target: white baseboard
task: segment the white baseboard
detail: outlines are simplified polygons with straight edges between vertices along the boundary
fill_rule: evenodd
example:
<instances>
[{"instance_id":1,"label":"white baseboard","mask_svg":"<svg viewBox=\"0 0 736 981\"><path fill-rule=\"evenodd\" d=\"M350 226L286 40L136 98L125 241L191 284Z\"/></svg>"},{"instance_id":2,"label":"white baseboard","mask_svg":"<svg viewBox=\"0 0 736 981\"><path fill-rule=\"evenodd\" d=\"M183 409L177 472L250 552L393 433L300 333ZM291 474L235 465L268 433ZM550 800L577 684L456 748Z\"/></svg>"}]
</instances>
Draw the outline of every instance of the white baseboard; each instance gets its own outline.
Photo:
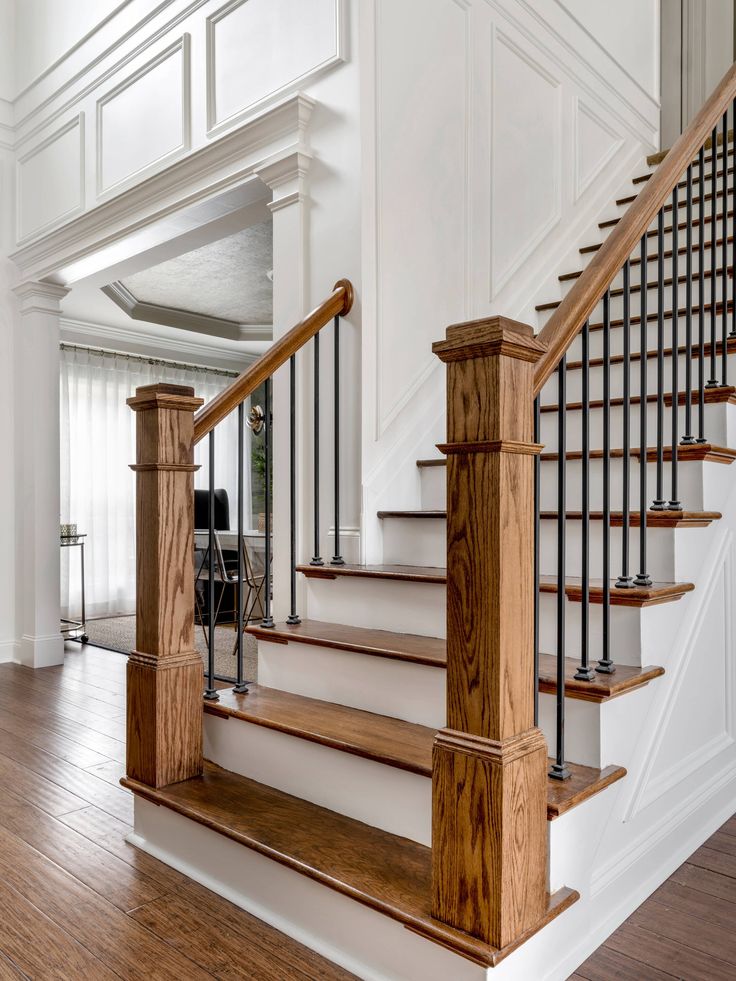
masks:
<instances>
[{"instance_id":1,"label":"white baseboard","mask_svg":"<svg viewBox=\"0 0 736 981\"><path fill-rule=\"evenodd\" d=\"M41 636L23 635L20 647L20 663L33 668L39 668L60 665L64 663L64 640L60 632L51 635Z\"/></svg>"}]
</instances>

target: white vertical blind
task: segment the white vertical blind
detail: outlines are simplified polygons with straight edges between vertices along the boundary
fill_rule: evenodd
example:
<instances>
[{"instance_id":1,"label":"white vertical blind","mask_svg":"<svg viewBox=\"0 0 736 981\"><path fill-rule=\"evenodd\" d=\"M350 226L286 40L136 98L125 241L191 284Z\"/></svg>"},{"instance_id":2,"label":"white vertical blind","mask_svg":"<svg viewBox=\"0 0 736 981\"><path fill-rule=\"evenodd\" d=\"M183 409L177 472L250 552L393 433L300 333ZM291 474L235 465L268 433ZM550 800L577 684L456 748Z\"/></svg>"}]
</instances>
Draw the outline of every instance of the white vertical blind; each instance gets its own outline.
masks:
<instances>
[{"instance_id":1,"label":"white vertical blind","mask_svg":"<svg viewBox=\"0 0 736 981\"><path fill-rule=\"evenodd\" d=\"M196 395L209 401L231 381L227 376L203 369L188 368L82 348L65 348L61 354L61 523L74 522L85 535L87 616L134 612L135 606L135 475L128 467L135 459L135 416L125 403L137 387L161 382L193 386ZM216 429L216 487L225 487L230 498L231 526L237 521L237 416L235 412ZM62 616L77 616L80 600L78 549L62 549ZM246 527L251 523L250 461L250 430L245 426L244 506ZM195 461L202 467L195 477L195 487L208 487L207 444L206 439L195 449Z\"/></svg>"}]
</instances>

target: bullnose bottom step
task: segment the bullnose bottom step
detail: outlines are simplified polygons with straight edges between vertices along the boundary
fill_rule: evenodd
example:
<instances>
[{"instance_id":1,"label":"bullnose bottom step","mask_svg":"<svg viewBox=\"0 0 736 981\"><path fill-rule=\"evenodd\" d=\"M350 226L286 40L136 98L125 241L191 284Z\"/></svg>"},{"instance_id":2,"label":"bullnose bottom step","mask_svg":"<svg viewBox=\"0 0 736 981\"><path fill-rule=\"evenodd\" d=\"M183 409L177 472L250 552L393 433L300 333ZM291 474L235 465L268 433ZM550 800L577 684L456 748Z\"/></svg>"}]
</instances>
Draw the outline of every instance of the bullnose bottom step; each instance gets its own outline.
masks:
<instances>
[{"instance_id":1,"label":"bullnose bottom step","mask_svg":"<svg viewBox=\"0 0 736 981\"><path fill-rule=\"evenodd\" d=\"M120 783L142 798L169 809L370 908L403 924L406 928L482 966L491 968L579 899L577 891L564 887L548 897L547 911L538 924L508 947L499 950L431 917L431 849L416 843L393 835L220 768L207 761L202 776L155 790L125 776Z\"/></svg>"}]
</instances>

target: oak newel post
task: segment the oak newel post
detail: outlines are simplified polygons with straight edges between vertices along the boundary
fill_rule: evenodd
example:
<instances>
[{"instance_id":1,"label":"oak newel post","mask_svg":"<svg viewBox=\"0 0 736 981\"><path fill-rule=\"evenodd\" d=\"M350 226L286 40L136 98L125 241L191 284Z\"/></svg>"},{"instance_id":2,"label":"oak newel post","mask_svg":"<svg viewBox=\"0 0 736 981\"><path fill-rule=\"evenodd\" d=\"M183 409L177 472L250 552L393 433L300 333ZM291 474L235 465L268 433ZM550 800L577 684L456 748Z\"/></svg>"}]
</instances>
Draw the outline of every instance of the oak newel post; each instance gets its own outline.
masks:
<instances>
[{"instance_id":1,"label":"oak newel post","mask_svg":"<svg viewBox=\"0 0 736 981\"><path fill-rule=\"evenodd\" d=\"M529 327L502 317L448 327L445 339L432 348L447 367L447 515L447 727L436 735L433 764L433 915L497 948L505 947L540 922L547 908L546 741L534 724L534 502L533 379L534 365L544 350Z\"/></svg>"},{"instance_id":2,"label":"oak newel post","mask_svg":"<svg viewBox=\"0 0 736 981\"><path fill-rule=\"evenodd\" d=\"M194 411L203 404L189 387L159 384L138 388L128 404L137 415L136 495L137 592L136 648L128 660L127 741L127 777L158 788L202 773L202 708L203 664L194 646L193 485Z\"/></svg>"}]
</instances>

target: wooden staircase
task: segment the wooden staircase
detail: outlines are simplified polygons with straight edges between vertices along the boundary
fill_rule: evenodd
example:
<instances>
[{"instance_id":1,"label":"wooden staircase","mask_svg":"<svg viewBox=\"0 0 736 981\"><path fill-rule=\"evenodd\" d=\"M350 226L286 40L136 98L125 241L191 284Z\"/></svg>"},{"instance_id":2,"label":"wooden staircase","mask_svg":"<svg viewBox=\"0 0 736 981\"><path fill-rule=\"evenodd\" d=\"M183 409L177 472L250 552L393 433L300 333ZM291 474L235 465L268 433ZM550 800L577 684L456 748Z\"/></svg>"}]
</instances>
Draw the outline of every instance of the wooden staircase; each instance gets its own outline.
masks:
<instances>
[{"instance_id":1,"label":"wooden staircase","mask_svg":"<svg viewBox=\"0 0 736 981\"><path fill-rule=\"evenodd\" d=\"M553 343L543 346L530 330L500 318L454 327L434 350L448 365L448 436L440 457L416 461L422 489L419 507L378 512L384 535L385 564L293 564L304 585L309 616L246 628L259 643L259 679L242 692L222 688L218 698L201 702L201 667L191 656L191 453L194 437L209 431L189 392L140 391L132 404L139 414L139 562L155 570L139 584L138 649L131 660L128 776L122 781L142 801L179 816L391 922L457 958L492 968L576 903L576 882L549 885L546 852L553 823L593 805L626 775L626 768L607 759L600 738L582 753L574 732L564 780L558 778L559 753L547 753L559 736L559 704L580 705L572 723L603 730L611 702L631 698L632 713L640 712L642 692L666 673L649 662L648 638L663 606L674 624L699 582L678 574L690 545L724 519L708 468L728 469L736 457L730 406L736 403L734 386L710 387L703 397L719 440L670 448L657 444L602 446L597 429L602 411L679 409L698 402L697 388L625 393L615 367L663 359L670 379L672 362L699 355L684 344L581 356L578 316L556 348L567 355L568 399L555 400ZM599 493L601 467L670 462L675 455L688 492L685 509L650 510L635 494L584 510L573 498L556 507L549 491L561 470L576 481L583 461ZM576 567L577 557L556 574L550 535L564 527L571 540L590 524L593 553L609 527L637 534L646 513L655 581L622 589ZM582 677L574 632L604 609L614 637L616 672ZM267 377L350 301L343 295L295 329L294 340L218 404L218 418L242 402L253 382ZM459 960L441 960L431 974L431 949L410 946L396 955L407 978L463 976ZM613 314L609 325L593 317L599 297L586 286L590 344L599 335L639 339L642 317ZM554 433L561 411L589 415L594 441L588 448L566 445L561 459ZM711 303L682 305L676 296L672 308L644 318L655 326L694 315L710 317ZM616 201L626 214L599 224L604 234L624 234L642 200L635 192ZM539 597L533 597L534 467L539 452ZM550 641L556 612L565 607L568 646L557 656ZM673 259L672 230L711 224L711 215L680 221L665 226L665 258ZM540 318L563 316L573 303L563 297L536 305ZM588 282L585 268L560 274L560 290L574 290ZM611 364L611 398L599 398L596 370ZM401 944L375 920L357 920L387 943ZM573 389L584 367L592 382L586 403ZM539 439L532 436L533 396L541 392ZM657 240L648 211L635 238ZM619 302L625 291L609 268L610 302ZM633 179L636 192L653 187L652 170ZM687 278L671 271L663 281L674 294ZM720 264L703 278L733 277L733 266ZM539 650L534 652L534 602L538 603ZM735 338L714 352L733 360ZM602 245L583 245L580 256L598 256ZM181 541L172 553L171 529L179 523ZM152 812L143 812L142 827L157 827ZM647 277L645 293L658 291L661 282ZM691 203L713 202L712 194L700 192Z\"/></svg>"}]
</instances>

